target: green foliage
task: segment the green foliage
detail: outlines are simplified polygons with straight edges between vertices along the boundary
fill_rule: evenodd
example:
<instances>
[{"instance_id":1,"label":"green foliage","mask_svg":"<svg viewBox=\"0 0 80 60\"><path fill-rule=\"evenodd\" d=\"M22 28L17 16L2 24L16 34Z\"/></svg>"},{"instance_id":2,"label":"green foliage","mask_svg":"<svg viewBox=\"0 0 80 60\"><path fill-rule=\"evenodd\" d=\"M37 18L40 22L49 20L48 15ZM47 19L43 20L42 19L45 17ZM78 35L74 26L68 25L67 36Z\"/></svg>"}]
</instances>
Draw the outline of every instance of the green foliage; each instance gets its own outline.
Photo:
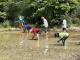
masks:
<instances>
[{"instance_id":1,"label":"green foliage","mask_svg":"<svg viewBox=\"0 0 80 60\"><path fill-rule=\"evenodd\" d=\"M62 17L65 16L64 19L65 17L67 21L68 19L69 26L73 24L71 23L74 23L75 19L74 21L74 17L78 19L76 20L79 21L80 17L80 1L78 0L0 0L1 4L0 2L0 18L1 18L5 21L6 20L10 20L12 25L12 23L15 24L16 19L17 21L17 16L19 15L23 15L24 16L26 20L28 20L32 19L31 23L32 22L34 22L38 20L38 17L43 15L44 16L45 16L48 21L51 22L52 20L53 18L54 20L55 21L60 18L64 18ZM55 24L54 23L54 21L52 24L50 23L50 25ZM35 22L34 24L36 24Z\"/></svg>"},{"instance_id":2,"label":"green foliage","mask_svg":"<svg viewBox=\"0 0 80 60\"><path fill-rule=\"evenodd\" d=\"M11 19L12 20L14 20L17 15L18 15L19 11L19 10L18 6L14 3L9 3L7 9L8 7L7 12L7 17Z\"/></svg>"},{"instance_id":3,"label":"green foliage","mask_svg":"<svg viewBox=\"0 0 80 60\"><path fill-rule=\"evenodd\" d=\"M0 17L4 19L6 19L7 13L5 12L0 12Z\"/></svg>"},{"instance_id":4,"label":"green foliage","mask_svg":"<svg viewBox=\"0 0 80 60\"><path fill-rule=\"evenodd\" d=\"M9 0L0 0L0 2L7 2Z\"/></svg>"},{"instance_id":5,"label":"green foliage","mask_svg":"<svg viewBox=\"0 0 80 60\"><path fill-rule=\"evenodd\" d=\"M7 20L2 23L0 23L0 28L10 28L11 26L10 27L10 22Z\"/></svg>"},{"instance_id":6,"label":"green foliage","mask_svg":"<svg viewBox=\"0 0 80 60\"><path fill-rule=\"evenodd\" d=\"M64 18L66 19L68 23L68 27L71 27L72 25L73 20L69 15L65 15Z\"/></svg>"}]
</instances>

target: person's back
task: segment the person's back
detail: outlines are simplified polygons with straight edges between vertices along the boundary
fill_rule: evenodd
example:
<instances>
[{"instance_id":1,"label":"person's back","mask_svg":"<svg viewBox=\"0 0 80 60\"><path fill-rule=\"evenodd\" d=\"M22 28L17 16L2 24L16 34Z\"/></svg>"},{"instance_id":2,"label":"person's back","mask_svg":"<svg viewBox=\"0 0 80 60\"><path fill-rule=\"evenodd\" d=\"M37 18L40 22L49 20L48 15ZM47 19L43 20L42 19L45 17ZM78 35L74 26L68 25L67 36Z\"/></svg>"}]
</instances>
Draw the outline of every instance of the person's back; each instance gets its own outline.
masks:
<instances>
[{"instance_id":1,"label":"person's back","mask_svg":"<svg viewBox=\"0 0 80 60\"><path fill-rule=\"evenodd\" d=\"M25 32L26 30L29 34L30 29L32 29L32 27L29 23L25 23L23 27L23 31Z\"/></svg>"},{"instance_id":2,"label":"person's back","mask_svg":"<svg viewBox=\"0 0 80 60\"><path fill-rule=\"evenodd\" d=\"M63 27L65 27L66 29L67 25L67 22L64 18L63 23Z\"/></svg>"},{"instance_id":3,"label":"person's back","mask_svg":"<svg viewBox=\"0 0 80 60\"><path fill-rule=\"evenodd\" d=\"M24 25L24 29L30 30L32 28L31 25L27 24L28 25Z\"/></svg>"},{"instance_id":4,"label":"person's back","mask_svg":"<svg viewBox=\"0 0 80 60\"><path fill-rule=\"evenodd\" d=\"M18 23L24 23L24 18L21 16L20 16L18 21L20 22Z\"/></svg>"},{"instance_id":5,"label":"person's back","mask_svg":"<svg viewBox=\"0 0 80 60\"><path fill-rule=\"evenodd\" d=\"M40 31L40 29L38 28L33 28L32 31L34 33L39 33Z\"/></svg>"},{"instance_id":6,"label":"person's back","mask_svg":"<svg viewBox=\"0 0 80 60\"><path fill-rule=\"evenodd\" d=\"M67 27L67 21L64 19L62 23L63 32L64 31L65 31Z\"/></svg>"},{"instance_id":7,"label":"person's back","mask_svg":"<svg viewBox=\"0 0 80 60\"><path fill-rule=\"evenodd\" d=\"M32 38L33 40L36 36L38 40L39 36L40 32L41 34L41 29L40 28L36 26L36 27L31 29L32 34ZM37 35L38 35L38 36L37 37Z\"/></svg>"},{"instance_id":8,"label":"person's back","mask_svg":"<svg viewBox=\"0 0 80 60\"><path fill-rule=\"evenodd\" d=\"M48 27L48 21L45 19L43 19L44 25L46 27Z\"/></svg>"},{"instance_id":9,"label":"person's back","mask_svg":"<svg viewBox=\"0 0 80 60\"><path fill-rule=\"evenodd\" d=\"M21 16L18 17L19 28L21 28L22 30L24 23L24 18Z\"/></svg>"},{"instance_id":10,"label":"person's back","mask_svg":"<svg viewBox=\"0 0 80 60\"><path fill-rule=\"evenodd\" d=\"M60 38L62 38L70 35L66 32L60 32L59 35Z\"/></svg>"},{"instance_id":11,"label":"person's back","mask_svg":"<svg viewBox=\"0 0 80 60\"><path fill-rule=\"evenodd\" d=\"M42 15L41 19L43 20L43 25L45 29L45 32L49 31L48 30L48 22Z\"/></svg>"}]
</instances>

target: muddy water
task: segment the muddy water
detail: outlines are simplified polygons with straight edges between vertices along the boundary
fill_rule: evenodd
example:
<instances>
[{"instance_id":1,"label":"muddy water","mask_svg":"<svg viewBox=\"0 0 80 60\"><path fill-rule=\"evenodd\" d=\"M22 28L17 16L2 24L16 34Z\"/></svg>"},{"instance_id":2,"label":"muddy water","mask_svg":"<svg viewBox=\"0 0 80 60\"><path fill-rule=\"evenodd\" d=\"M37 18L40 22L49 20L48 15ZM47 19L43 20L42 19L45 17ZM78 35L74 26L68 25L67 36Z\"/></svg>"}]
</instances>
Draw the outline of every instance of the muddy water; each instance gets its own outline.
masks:
<instances>
[{"instance_id":1,"label":"muddy water","mask_svg":"<svg viewBox=\"0 0 80 60\"><path fill-rule=\"evenodd\" d=\"M69 32L70 34L69 38L66 40L66 46L62 46L61 43L57 43L57 39L56 39L51 35L53 34L51 31L50 36L51 37L47 38L46 37L44 34L40 36L40 39L38 40L31 40L31 35L28 36L27 34L23 33L22 33L19 31L12 31L8 32L10 31L6 31L4 32L0 32L0 60L80 60L80 52L79 54L80 50L80 42L79 44L80 40L80 31L76 32Z\"/></svg>"}]
</instances>

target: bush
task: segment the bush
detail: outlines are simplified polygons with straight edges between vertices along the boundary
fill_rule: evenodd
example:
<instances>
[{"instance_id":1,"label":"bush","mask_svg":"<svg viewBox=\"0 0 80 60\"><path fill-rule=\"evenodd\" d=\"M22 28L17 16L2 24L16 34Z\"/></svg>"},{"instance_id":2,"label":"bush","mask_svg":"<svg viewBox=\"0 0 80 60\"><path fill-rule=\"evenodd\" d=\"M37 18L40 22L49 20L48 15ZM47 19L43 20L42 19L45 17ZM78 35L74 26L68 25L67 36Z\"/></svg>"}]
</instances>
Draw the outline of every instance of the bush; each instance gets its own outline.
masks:
<instances>
[{"instance_id":1,"label":"bush","mask_svg":"<svg viewBox=\"0 0 80 60\"><path fill-rule=\"evenodd\" d=\"M0 25L1 28L10 28L11 26L10 27L10 22L7 20L2 23Z\"/></svg>"},{"instance_id":2,"label":"bush","mask_svg":"<svg viewBox=\"0 0 80 60\"><path fill-rule=\"evenodd\" d=\"M70 15L66 15L62 18L65 18L67 20L68 26L69 27L71 27L73 23L73 21L72 17L68 16Z\"/></svg>"}]
</instances>

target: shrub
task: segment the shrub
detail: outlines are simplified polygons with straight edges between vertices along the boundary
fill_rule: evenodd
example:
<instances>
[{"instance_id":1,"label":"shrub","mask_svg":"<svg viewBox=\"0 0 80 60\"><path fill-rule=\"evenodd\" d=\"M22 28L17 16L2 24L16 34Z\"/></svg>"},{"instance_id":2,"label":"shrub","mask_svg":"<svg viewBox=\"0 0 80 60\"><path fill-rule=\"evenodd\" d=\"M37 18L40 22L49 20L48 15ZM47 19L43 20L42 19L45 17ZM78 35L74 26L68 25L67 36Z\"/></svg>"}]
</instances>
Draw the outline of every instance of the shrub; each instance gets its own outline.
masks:
<instances>
[{"instance_id":1,"label":"shrub","mask_svg":"<svg viewBox=\"0 0 80 60\"><path fill-rule=\"evenodd\" d=\"M7 28L11 27L10 24L11 23L7 20L2 23L0 25L1 28Z\"/></svg>"}]
</instances>

